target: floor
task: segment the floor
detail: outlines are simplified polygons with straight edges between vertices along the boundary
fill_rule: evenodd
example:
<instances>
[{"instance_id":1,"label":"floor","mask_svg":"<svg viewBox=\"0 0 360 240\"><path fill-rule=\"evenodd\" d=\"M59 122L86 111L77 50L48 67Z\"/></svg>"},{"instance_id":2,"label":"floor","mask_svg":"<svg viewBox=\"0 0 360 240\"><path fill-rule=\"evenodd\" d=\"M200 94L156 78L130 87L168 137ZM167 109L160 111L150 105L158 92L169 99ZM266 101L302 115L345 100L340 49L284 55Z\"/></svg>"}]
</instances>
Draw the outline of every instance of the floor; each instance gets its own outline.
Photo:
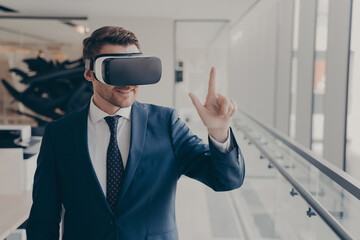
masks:
<instances>
[{"instance_id":1,"label":"floor","mask_svg":"<svg viewBox=\"0 0 360 240\"><path fill-rule=\"evenodd\" d=\"M332 231L318 215L309 217L307 213L314 212L301 196L297 195L291 196L292 187L275 168L271 167L267 159L260 158L260 152L253 144L249 145L248 142L240 132L235 132L238 143L242 150L245 159L246 171L246 177L243 186L239 189L228 192L217 193L197 181L184 177L180 179L178 186L176 209L179 234L180 239L189 240L219 240L250 239L282 239L286 240L297 239L309 240L316 239L339 239L336 234ZM310 192L323 204L328 208L331 212L355 237L359 237L360 233L356 225L359 219L354 212L360 209L359 202L342 195L339 199L338 189L330 184L326 185L323 180L316 178L319 174L303 167L300 163L287 171L289 171L304 184L308 187ZM204 132L199 134L204 140Z\"/></svg>"}]
</instances>

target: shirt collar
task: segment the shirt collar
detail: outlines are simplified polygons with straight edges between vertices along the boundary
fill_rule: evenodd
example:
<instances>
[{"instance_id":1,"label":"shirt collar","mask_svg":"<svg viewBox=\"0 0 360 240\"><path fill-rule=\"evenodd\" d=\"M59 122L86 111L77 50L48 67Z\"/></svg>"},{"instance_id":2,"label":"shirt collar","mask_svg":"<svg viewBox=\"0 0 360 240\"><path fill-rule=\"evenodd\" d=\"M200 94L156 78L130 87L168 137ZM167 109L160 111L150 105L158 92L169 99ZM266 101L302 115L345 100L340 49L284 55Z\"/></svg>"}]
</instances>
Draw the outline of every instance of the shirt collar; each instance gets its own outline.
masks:
<instances>
[{"instance_id":1,"label":"shirt collar","mask_svg":"<svg viewBox=\"0 0 360 240\"><path fill-rule=\"evenodd\" d=\"M130 120L131 118L131 110L132 106L131 106L124 108L120 108L115 114L111 115L110 115L99 108L95 105L93 101L93 97L92 96L90 103L89 112L89 116L92 123L94 124L103 119L107 116L111 116L118 115L125 118L125 119Z\"/></svg>"}]
</instances>

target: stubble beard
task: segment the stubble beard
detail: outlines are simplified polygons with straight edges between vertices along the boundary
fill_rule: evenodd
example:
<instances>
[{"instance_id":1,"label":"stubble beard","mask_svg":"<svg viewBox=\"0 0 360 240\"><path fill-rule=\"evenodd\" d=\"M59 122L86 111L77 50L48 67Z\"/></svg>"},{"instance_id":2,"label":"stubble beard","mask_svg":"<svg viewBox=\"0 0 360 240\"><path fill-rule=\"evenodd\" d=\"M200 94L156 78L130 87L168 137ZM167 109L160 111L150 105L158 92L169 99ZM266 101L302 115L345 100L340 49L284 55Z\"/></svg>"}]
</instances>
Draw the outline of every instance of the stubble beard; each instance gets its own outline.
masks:
<instances>
[{"instance_id":1,"label":"stubble beard","mask_svg":"<svg viewBox=\"0 0 360 240\"><path fill-rule=\"evenodd\" d=\"M137 89L134 89L131 96L124 98L120 96L117 96L117 93L115 89L113 88L110 90L99 88L97 90L97 94L105 101L116 107L123 108L131 106L135 100Z\"/></svg>"}]
</instances>

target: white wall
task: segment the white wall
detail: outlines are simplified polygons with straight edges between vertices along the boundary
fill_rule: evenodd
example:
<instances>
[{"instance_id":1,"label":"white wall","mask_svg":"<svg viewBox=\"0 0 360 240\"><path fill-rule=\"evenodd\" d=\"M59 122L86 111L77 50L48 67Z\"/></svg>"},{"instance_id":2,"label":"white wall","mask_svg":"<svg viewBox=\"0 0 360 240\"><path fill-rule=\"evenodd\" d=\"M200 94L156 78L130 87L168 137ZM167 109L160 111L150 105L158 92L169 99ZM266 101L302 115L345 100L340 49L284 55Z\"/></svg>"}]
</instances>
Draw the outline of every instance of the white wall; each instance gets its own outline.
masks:
<instances>
[{"instance_id":1,"label":"white wall","mask_svg":"<svg viewBox=\"0 0 360 240\"><path fill-rule=\"evenodd\" d=\"M277 7L277 0L267 0L261 1L240 21L232 26L230 33L230 53L229 86L231 86L229 90L229 96L235 99L240 107L247 111L255 117L268 124L274 125L275 86L276 52L277 20L276 21Z\"/></svg>"},{"instance_id":2,"label":"white wall","mask_svg":"<svg viewBox=\"0 0 360 240\"><path fill-rule=\"evenodd\" d=\"M177 61L182 61L184 65L183 70L183 81L175 83L175 105L181 117L186 121L191 122L191 126L198 126L192 130L197 134L204 130L202 122L197 112L188 95L191 92L198 96L201 102L205 103L206 96L208 92L209 75L211 67L214 66L216 70L216 92L227 95L228 84L228 79L227 75L228 69L228 47L227 43L228 37L228 22L220 21L177 21L175 26L176 30L176 55Z\"/></svg>"},{"instance_id":3,"label":"white wall","mask_svg":"<svg viewBox=\"0 0 360 240\"><path fill-rule=\"evenodd\" d=\"M291 83L292 61L293 28L294 24L294 0L279 0L278 3L278 41L277 50L276 85L276 92L275 96L276 100L275 109L275 125L278 130L289 136L290 124L291 96Z\"/></svg>"},{"instance_id":4,"label":"white wall","mask_svg":"<svg viewBox=\"0 0 360 240\"><path fill-rule=\"evenodd\" d=\"M172 107L173 105L174 70L174 59L173 46L174 42L173 35L173 19L140 18L106 18L90 15L88 19L90 29L93 31L100 27L107 25L120 26L131 31L133 31L140 41L141 49L143 53L159 57L162 61L163 69L162 78L158 84L150 86L140 86L137 101Z\"/></svg>"}]
</instances>

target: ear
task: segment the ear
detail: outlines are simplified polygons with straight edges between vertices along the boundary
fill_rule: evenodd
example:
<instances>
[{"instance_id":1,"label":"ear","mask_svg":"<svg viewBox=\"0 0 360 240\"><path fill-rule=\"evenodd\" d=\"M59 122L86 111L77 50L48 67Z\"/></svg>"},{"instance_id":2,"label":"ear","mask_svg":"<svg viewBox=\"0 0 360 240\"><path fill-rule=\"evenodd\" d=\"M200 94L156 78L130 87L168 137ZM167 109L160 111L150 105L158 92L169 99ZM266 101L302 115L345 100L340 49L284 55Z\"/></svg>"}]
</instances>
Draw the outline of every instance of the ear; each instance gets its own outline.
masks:
<instances>
[{"instance_id":1,"label":"ear","mask_svg":"<svg viewBox=\"0 0 360 240\"><path fill-rule=\"evenodd\" d=\"M88 81L93 82L94 80L93 71L86 69L84 72L84 78Z\"/></svg>"}]
</instances>

